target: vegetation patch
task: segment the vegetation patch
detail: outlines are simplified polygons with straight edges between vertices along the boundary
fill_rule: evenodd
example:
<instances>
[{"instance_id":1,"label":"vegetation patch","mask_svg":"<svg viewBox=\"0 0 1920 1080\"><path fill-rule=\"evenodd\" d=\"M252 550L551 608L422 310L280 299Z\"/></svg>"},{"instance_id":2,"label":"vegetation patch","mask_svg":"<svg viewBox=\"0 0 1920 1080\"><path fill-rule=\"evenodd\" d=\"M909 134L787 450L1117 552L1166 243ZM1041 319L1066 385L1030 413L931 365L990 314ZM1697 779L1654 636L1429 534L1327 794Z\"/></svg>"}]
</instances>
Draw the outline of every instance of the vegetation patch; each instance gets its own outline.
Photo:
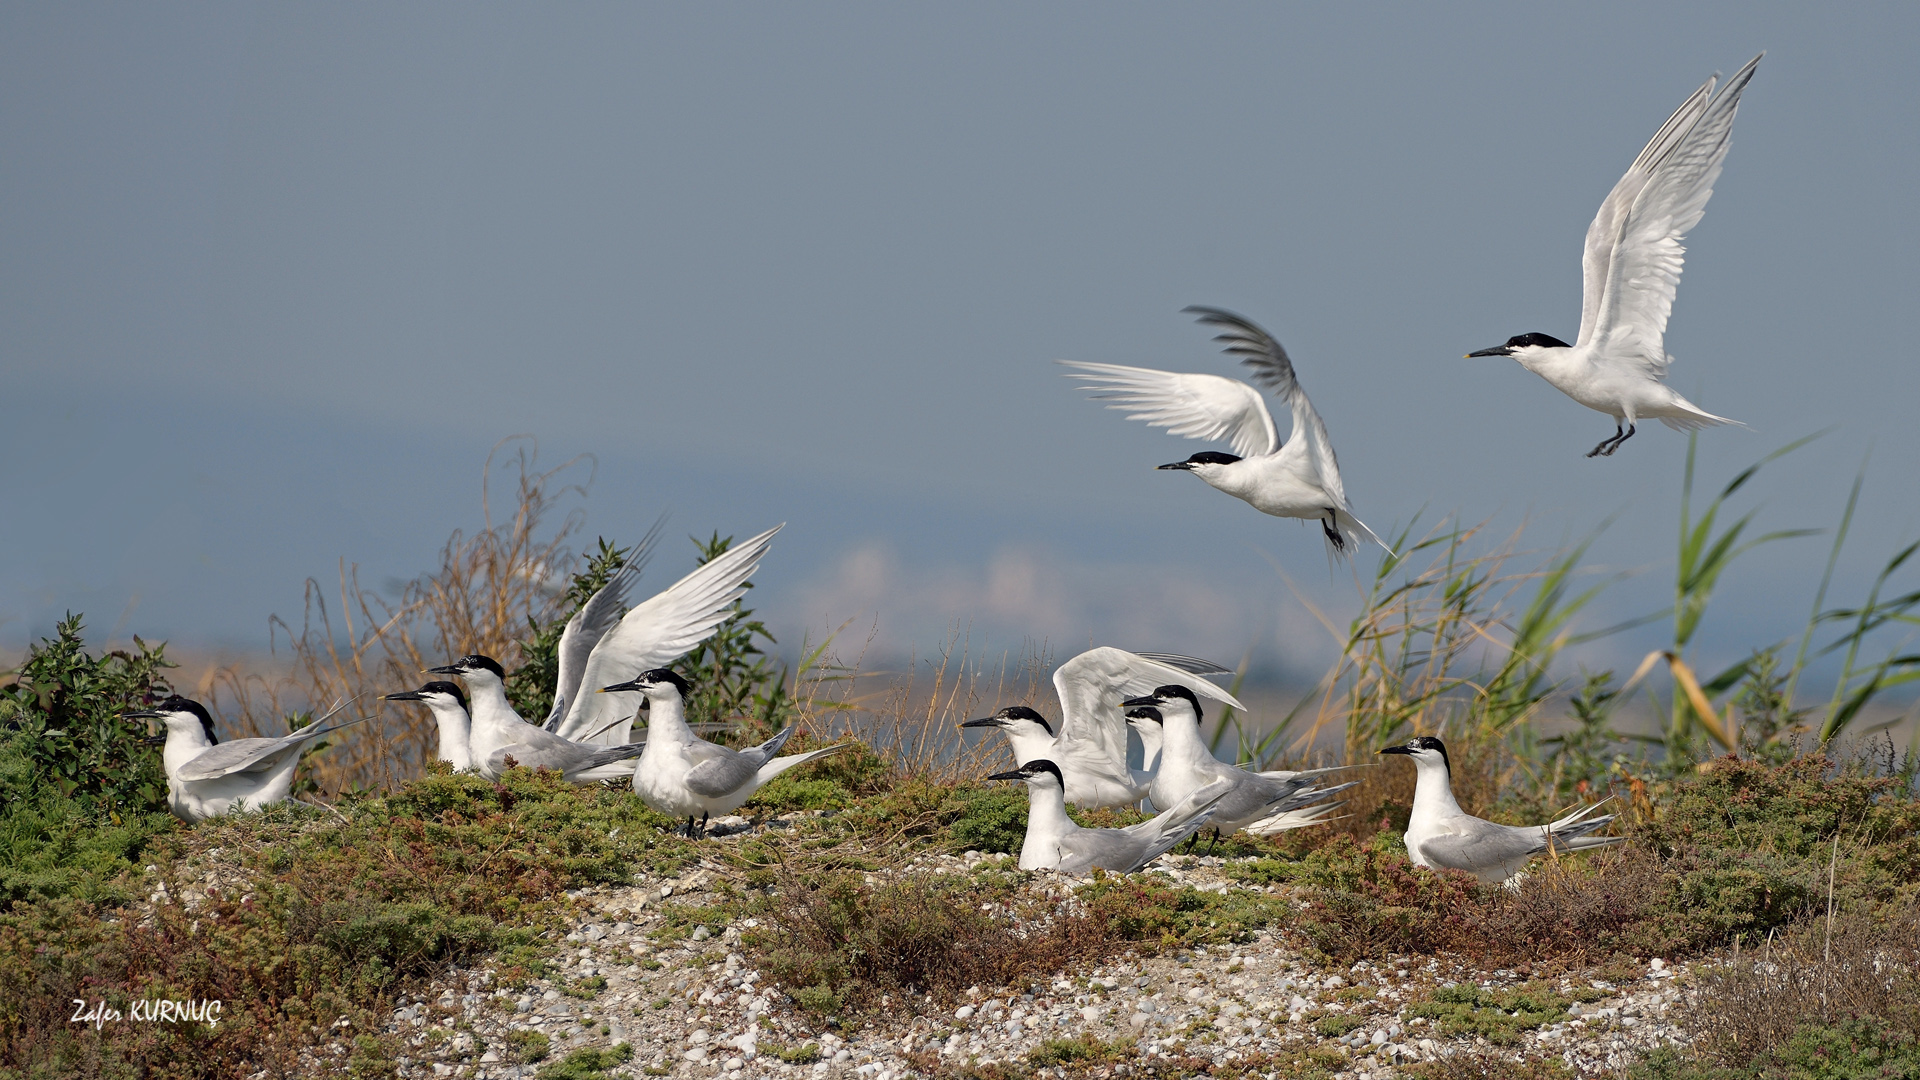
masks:
<instances>
[{"instance_id":1,"label":"vegetation patch","mask_svg":"<svg viewBox=\"0 0 1920 1080\"><path fill-rule=\"evenodd\" d=\"M607 1049L584 1048L574 1051L561 1061L542 1066L535 1074L535 1080L616 1080L612 1070L631 1060L634 1052L630 1044L621 1043Z\"/></svg>"},{"instance_id":2,"label":"vegetation patch","mask_svg":"<svg viewBox=\"0 0 1920 1080\"><path fill-rule=\"evenodd\" d=\"M1467 984L1438 988L1427 999L1406 1010L1406 1017L1430 1019L1441 1034L1451 1037L1481 1037L1497 1047L1517 1043L1520 1033L1569 1017L1568 1007L1577 1001L1595 1001L1605 996L1604 992L1588 988L1562 994L1543 983L1533 983L1498 991Z\"/></svg>"}]
</instances>

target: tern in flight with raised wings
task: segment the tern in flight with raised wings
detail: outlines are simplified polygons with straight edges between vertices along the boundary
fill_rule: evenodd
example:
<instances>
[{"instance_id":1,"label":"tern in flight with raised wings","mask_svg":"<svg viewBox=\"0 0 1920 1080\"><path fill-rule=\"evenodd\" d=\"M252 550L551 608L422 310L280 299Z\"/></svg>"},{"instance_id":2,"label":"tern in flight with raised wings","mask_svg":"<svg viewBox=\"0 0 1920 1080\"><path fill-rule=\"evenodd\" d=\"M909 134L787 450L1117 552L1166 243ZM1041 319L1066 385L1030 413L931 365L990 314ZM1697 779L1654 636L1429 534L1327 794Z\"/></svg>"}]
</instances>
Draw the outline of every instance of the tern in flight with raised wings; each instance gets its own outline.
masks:
<instances>
[{"instance_id":1,"label":"tern in flight with raised wings","mask_svg":"<svg viewBox=\"0 0 1920 1080\"><path fill-rule=\"evenodd\" d=\"M1585 456L1611 456L1634 432L1637 419L1654 418L1679 431L1739 422L1701 410L1664 382L1673 359L1664 349L1663 338L1683 266L1685 234L1700 221L1726 156L1739 100L1762 57L1755 56L1714 95L1718 76L1710 78L1671 115L1608 195L1587 231L1583 256L1582 316L1576 342L1571 345L1542 332L1519 335L1498 346L1469 353L1468 357L1509 356L1579 403L1616 419L1616 431Z\"/></svg>"},{"instance_id":2,"label":"tern in flight with raised wings","mask_svg":"<svg viewBox=\"0 0 1920 1080\"><path fill-rule=\"evenodd\" d=\"M1229 442L1234 452L1204 451L1157 468L1192 472L1208 484L1245 501L1268 515L1319 521L1332 552L1345 556L1361 541L1387 545L1352 513L1325 425L1300 386L1287 353L1277 341L1250 320L1220 309L1196 306L1183 309L1204 324L1224 328L1215 339L1254 371L1254 379L1272 390L1292 410L1292 434L1283 444L1261 393L1245 382L1212 374L1171 372L1111 364L1061 360L1095 397L1175 436Z\"/></svg>"}]
</instances>

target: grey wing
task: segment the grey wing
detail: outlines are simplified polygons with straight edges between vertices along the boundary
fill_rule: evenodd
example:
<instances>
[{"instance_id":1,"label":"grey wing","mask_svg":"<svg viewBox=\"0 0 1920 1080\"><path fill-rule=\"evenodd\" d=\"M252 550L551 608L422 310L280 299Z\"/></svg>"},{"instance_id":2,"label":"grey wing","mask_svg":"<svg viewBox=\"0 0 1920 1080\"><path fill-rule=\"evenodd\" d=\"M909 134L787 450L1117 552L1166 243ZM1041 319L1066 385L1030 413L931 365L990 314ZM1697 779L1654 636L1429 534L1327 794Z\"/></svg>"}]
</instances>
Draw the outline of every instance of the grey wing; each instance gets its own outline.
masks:
<instances>
[{"instance_id":1,"label":"grey wing","mask_svg":"<svg viewBox=\"0 0 1920 1080\"><path fill-rule=\"evenodd\" d=\"M711 756L689 770L685 778L686 787L695 794L710 798L720 798L736 792L753 781L764 760L752 753L742 753L715 747L722 752Z\"/></svg>"},{"instance_id":2,"label":"grey wing","mask_svg":"<svg viewBox=\"0 0 1920 1080\"><path fill-rule=\"evenodd\" d=\"M179 779L191 782L206 781L237 773L270 769L281 761L283 752L297 748L304 740L301 732L275 739L256 738L235 740L212 746L183 765L178 772Z\"/></svg>"},{"instance_id":3,"label":"grey wing","mask_svg":"<svg viewBox=\"0 0 1920 1080\"><path fill-rule=\"evenodd\" d=\"M1179 654L1145 651L1135 653L1136 656L1161 663L1196 675L1214 675L1235 674L1234 670L1208 660Z\"/></svg>"},{"instance_id":4,"label":"grey wing","mask_svg":"<svg viewBox=\"0 0 1920 1080\"><path fill-rule=\"evenodd\" d=\"M591 752L586 755L580 764L574 767L574 771L583 771L636 757L645 750L645 741L606 748L595 746L589 748Z\"/></svg>"},{"instance_id":5,"label":"grey wing","mask_svg":"<svg viewBox=\"0 0 1920 1080\"><path fill-rule=\"evenodd\" d=\"M1471 833L1454 834L1426 839L1419 847L1430 861L1442 867L1478 874L1544 853L1546 846L1541 828L1504 826L1489 822L1479 822Z\"/></svg>"},{"instance_id":6,"label":"grey wing","mask_svg":"<svg viewBox=\"0 0 1920 1080\"><path fill-rule=\"evenodd\" d=\"M1151 858L1142 858L1146 845L1140 838L1118 829L1083 829L1071 831L1059 841L1060 861L1058 869L1064 872L1077 873L1096 868L1126 873L1132 872Z\"/></svg>"},{"instance_id":7,"label":"grey wing","mask_svg":"<svg viewBox=\"0 0 1920 1080\"><path fill-rule=\"evenodd\" d=\"M1291 360L1279 342L1253 322L1228 311L1203 306L1190 306L1183 311L1197 316L1199 322L1225 329L1213 339L1224 344L1224 351L1239 358L1254 371L1254 380L1272 390L1291 410L1294 428L1287 442L1304 440L1301 447L1316 473L1321 487L1337 504L1337 509L1350 510L1338 469L1338 463L1323 421L1299 385Z\"/></svg>"}]
</instances>

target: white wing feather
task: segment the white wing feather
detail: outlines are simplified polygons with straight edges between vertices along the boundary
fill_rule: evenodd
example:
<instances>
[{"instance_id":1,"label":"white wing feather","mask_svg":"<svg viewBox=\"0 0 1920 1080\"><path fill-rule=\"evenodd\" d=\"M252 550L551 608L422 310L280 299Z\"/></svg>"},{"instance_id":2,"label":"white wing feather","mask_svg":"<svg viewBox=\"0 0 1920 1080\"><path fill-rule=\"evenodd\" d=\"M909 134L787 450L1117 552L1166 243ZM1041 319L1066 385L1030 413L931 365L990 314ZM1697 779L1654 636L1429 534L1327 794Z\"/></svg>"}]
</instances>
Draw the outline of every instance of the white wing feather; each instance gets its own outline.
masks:
<instances>
[{"instance_id":1,"label":"white wing feather","mask_svg":"<svg viewBox=\"0 0 1920 1080\"><path fill-rule=\"evenodd\" d=\"M1597 343L1607 355L1639 360L1654 378L1663 378L1670 362L1662 343L1684 261L1686 233L1700 221L1725 158L1740 97L1762 57L1757 56L1731 77L1717 95L1710 97L1715 80L1708 80L1663 126L1609 196L1589 230L1584 266L1583 316L1579 344Z\"/></svg>"},{"instance_id":2,"label":"white wing feather","mask_svg":"<svg viewBox=\"0 0 1920 1080\"><path fill-rule=\"evenodd\" d=\"M1056 362L1077 370L1066 377L1083 379L1093 399L1110 402L1109 408L1129 411L1126 418L1165 428L1173 435L1212 441L1227 441L1240 457L1257 457L1273 453L1280 445L1274 423L1258 390L1235 379L1206 374L1171 372L1109 364L1061 360Z\"/></svg>"},{"instance_id":3,"label":"white wing feather","mask_svg":"<svg viewBox=\"0 0 1920 1080\"><path fill-rule=\"evenodd\" d=\"M639 579L657 543L665 518L661 517L640 541L622 568L567 621L558 648L558 675L552 708L543 726L548 732L556 730L576 697L592 650L624 614L628 591Z\"/></svg>"},{"instance_id":4,"label":"white wing feather","mask_svg":"<svg viewBox=\"0 0 1920 1080\"><path fill-rule=\"evenodd\" d=\"M1293 428L1288 442L1297 442L1323 490L1337 502L1336 509L1351 511L1351 505L1345 496L1336 457L1324 424L1297 380L1291 361L1283 347L1263 329L1245 318L1220 309L1192 306L1183 310L1198 317L1201 323L1225 328L1214 340L1224 344L1226 353L1240 357L1243 363L1254 370L1254 379L1274 392L1291 409Z\"/></svg>"},{"instance_id":5,"label":"white wing feather","mask_svg":"<svg viewBox=\"0 0 1920 1080\"><path fill-rule=\"evenodd\" d=\"M728 616L733 603L745 594L744 583L752 575L781 525L739 544L681 579L673 586L629 611L595 646L585 665L578 695L557 732L564 737L608 745L629 743L631 721L642 697L636 693L596 693L602 687L629 679L641 672L676 661L709 636Z\"/></svg>"},{"instance_id":6,"label":"white wing feather","mask_svg":"<svg viewBox=\"0 0 1920 1080\"><path fill-rule=\"evenodd\" d=\"M1112 647L1097 647L1075 656L1056 669L1052 679L1061 704L1062 721L1058 739L1095 744L1123 766L1127 760L1127 724L1119 705L1124 698L1147 695L1159 686L1173 684L1184 685L1200 696L1246 711L1229 692L1185 670Z\"/></svg>"}]
</instances>

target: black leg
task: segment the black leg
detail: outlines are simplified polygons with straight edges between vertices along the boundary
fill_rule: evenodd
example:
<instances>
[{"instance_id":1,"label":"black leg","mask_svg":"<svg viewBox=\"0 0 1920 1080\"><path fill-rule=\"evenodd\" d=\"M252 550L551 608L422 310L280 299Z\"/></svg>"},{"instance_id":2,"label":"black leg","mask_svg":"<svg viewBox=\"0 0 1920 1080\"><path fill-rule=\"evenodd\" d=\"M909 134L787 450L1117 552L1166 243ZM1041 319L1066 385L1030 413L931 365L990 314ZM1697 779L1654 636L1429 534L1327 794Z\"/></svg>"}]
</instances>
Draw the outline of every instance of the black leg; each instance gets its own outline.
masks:
<instances>
[{"instance_id":1,"label":"black leg","mask_svg":"<svg viewBox=\"0 0 1920 1080\"><path fill-rule=\"evenodd\" d=\"M1635 432L1636 427L1630 423L1624 435L1620 436L1613 441L1613 445L1604 452L1604 456L1611 456L1627 438L1631 438Z\"/></svg>"},{"instance_id":2,"label":"black leg","mask_svg":"<svg viewBox=\"0 0 1920 1080\"><path fill-rule=\"evenodd\" d=\"M690 839L694 838L695 820L693 816L689 815L685 828L685 835Z\"/></svg>"},{"instance_id":3,"label":"black leg","mask_svg":"<svg viewBox=\"0 0 1920 1080\"><path fill-rule=\"evenodd\" d=\"M1197 829L1190 837L1186 847L1187 852L1193 851L1197 846L1199 832Z\"/></svg>"},{"instance_id":4,"label":"black leg","mask_svg":"<svg viewBox=\"0 0 1920 1080\"><path fill-rule=\"evenodd\" d=\"M1212 832L1210 839L1207 855L1211 856L1220 838L1220 830L1216 827Z\"/></svg>"},{"instance_id":5,"label":"black leg","mask_svg":"<svg viewBox=\"0 0 1920 1080\"><path fill-rule=\"evenodd\" d=\"M700 837L704 839L707 835L708 825L710 814L703 811L700 822Z\"/></svg>"},{"instance_id":6,"label":"black leg","mask_svg":"<svg viewBox=\"0 0 1920 1080\"><path fill-rule=\"evenodd\" d=\"M1337 528L1337 522L1334 508L1327 508L1327 516L1323 521L1323 531L1328 539L1337 550L1345 550L1346 543L1344 538Z\"/></svg>"},{"instance_id":7,"label":"black leg","mask_svg":"<svg viewBox=\"0 0 1920 1080\"><path fill-rule=\"evenodd\" d=\"M1615 435L1603 440L1597 445L1585 456L1589 458L1596 456L1611 455L1613 446L1624 437L1620 426L1617 422Z\"/></svg>"}]
</instances>

